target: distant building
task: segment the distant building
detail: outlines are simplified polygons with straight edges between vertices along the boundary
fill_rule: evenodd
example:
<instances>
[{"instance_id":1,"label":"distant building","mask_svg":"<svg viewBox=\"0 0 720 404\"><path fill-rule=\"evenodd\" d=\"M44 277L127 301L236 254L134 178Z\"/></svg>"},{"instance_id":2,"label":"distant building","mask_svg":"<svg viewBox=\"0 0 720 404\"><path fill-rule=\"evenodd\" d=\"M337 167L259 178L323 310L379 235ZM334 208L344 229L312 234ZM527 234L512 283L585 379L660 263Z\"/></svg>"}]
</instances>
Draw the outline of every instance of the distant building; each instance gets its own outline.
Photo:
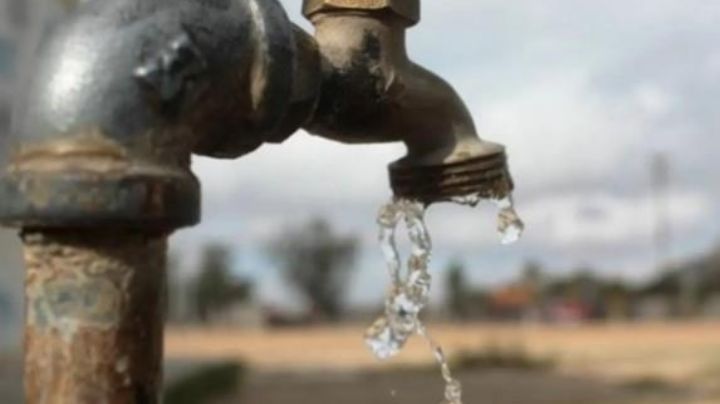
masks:
<instances>
[{"instance_id":1,"label":"distant building","mask_svg":"<svg viewBox=\"0 0 720 404\"><path fill-rule=\"evenodd\" d=\"M501 319L509 319L518 320L527 318L535 307L536 297L536 292L532 287L522 284L515 284L500 289L491 293L489 299L491 314L494 318Z\"/></svg>"},{"instance_id":2,"label":"distant building","mask_svg":"<svg viewBox=\"0 0 720 404\"><path fill-rule=\"evenodd\" d=\"M591 308L578 299L558 299L558 300L551 302L546 309L546 317L550 322L558 324L577 324L585 322L591 319Z\"/></svg>"}]
</instances>

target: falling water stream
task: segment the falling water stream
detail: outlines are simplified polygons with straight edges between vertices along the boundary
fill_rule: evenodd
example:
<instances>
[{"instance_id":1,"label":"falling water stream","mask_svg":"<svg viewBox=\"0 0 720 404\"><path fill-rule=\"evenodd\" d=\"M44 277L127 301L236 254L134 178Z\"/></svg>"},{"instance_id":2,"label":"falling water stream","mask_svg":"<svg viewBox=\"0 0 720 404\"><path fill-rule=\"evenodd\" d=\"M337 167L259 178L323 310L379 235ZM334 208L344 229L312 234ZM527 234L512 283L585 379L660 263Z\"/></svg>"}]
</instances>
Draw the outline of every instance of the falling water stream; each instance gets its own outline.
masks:
<instances>
[{"instance_id":1,"label":"falling water stream","mask_svg":"<svg viewBox=\"0 0 720 404\"><path fill-rule=\"evenodd\" d=\"M381 208L377 220L380 227L380 240L384 258L390 274L391 284L385 303L384 314L370 326L366 333L366 342L378 359L385 360L391 358L398 354L412 335L417 334L425 339L441 369L442 376L445 382L444 404L462 404L462 388L460 382L453 377L446 355L440 345L433 339L420 319L420 313L428 303L432 280L429 270L432 246L431 238L424 221L426 206L421 202L403 199L394 199ZM518 240L523 232L524 226L514 209L512 196L495 201L499 209L498 218L498 230L503 244L509 244ZM402 271L402 261L396 243L396 233L401 220L405 223L411 245L411 254L407 261L407 271ZM480 195L470 195L452 201L464 205L476 206L482 199Z\"/></svg>"}]
</instances>

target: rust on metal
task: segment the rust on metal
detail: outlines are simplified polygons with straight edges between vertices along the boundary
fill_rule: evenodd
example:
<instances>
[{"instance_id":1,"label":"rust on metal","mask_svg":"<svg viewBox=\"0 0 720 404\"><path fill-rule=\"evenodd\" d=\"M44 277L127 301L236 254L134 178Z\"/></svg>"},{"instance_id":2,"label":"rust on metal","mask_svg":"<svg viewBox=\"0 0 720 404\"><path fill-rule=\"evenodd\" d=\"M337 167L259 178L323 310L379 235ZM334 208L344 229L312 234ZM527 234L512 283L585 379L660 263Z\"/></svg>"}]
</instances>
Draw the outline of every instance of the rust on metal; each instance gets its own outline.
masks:
<instances>
[{"instance_id":1,"label":"rust on metal","mask_svg":"<svg viewBox=\"0 0 720 404\"><path fill-rule=\"evenodd\" d=\"M108 173L127 170L130 165L127 150L96 128L37 144L21 145L7 168L10 173L23 171L40 172L52 172L78 170L100 173Z\"/></svg>"},{"instance_id":2,"label":"rust on metal","mask_svg":"<svg viewBox=\"0 0 720 404\"><path fill-rule=\"evenodd\" d=\"M26 287L25 386L27 404L126 404L157 403L161 385L162 331L163 323L166 237L127 232L94 230L84 231L65 230L52 232L26 232L23 237L27 270Z\"/></svg>"},{"instance_id":3,"label":"rust on metal","mask_svg":"<svg viewBox=\"0 0 720 404\"><path fill-rule=\"evenodd\" d=\"M502 199L508 196L513 189L513 182L507 170L505 153L482 158L478 158L458 163L434 166L406 168L390 166L391 186L396 196L419 201L429 204L440 201L449 201L460 195L477 195L485 199Z\"/></svg>"},{"instance_id":4,"label":"rust on metal","mask_svg":"<svg viewBox=\"0 0 720 404\"><path fill-rule=\"evenodd\" d=\"M420 0L304 0L303 10L317 28L313 37L291 23L278 0L237 0L232 7L219 7L211 1L107 0L108 7L95 7L79 0L56 0L70 8L87 4L88 9L67 20L42 47L16 120L17 144L6 172L0 175L0 223L23 229L27 270L26 387L28 404L152 404L158 402L161 372L166 233L199 222L200 187L190 168L191 153L231 159L249 153L267 142L281 142L302 127L317 135L348 143L405 142L409 154L389 167L395 196L418 199L428 204L470 194L492 197L504 196L512 187L504 147L479 139L471 114L455 90L445 80L410 60L406 47L406 29L420 20ZM178 17L177 23L167 24L168 13Z\"/></svg>"},{"instance_id":5,"label":"rust on metal","mask_svg":"<svg viewBox=\"0 0 720 404\"><path fill-rule=\"evenodd\" d=\"M419 16L419 1L391 0L305 0L304 9L316 28L315 37L324 65L322 88L314 116L306 126L311 133L348 143L404 142L408 150L407 156L389 166L394 196L420 200L428 204L472 194L487 197L505 197L513 187L508 169L504 146L479 139L474 121L463 100L448 82L412 61L406 49L407 24L387 11L407 17Z\"/></svg>"},{"instance_id":6,"label":"rust on metal","mask_svg":"<svg viewBox=\"0 0 720 404\"><path fill-rule=\"evenodd\" d=\"M390 11L405 19L411 24L415 24L419 22L421 17L420 0L304 0L303 9L304 16L310 17L319 13L343 10Z\"/></svg>"}]
</instances>

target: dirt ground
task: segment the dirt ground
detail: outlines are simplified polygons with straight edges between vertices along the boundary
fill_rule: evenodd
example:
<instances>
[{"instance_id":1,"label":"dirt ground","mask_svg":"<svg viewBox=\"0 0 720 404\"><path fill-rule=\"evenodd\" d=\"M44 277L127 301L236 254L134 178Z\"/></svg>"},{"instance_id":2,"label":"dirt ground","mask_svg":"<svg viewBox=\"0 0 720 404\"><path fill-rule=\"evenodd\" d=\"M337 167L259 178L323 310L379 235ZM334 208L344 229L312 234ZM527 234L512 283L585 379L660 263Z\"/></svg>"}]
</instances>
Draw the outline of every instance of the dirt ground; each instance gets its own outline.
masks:
<instances>
[{"instance_id":1,"label":"dirt ground","mask_svg":"<svg viewBox=\"0 0 720 404\"><path fill-rule=\"evenodd\" d=\"M441 402L443 387L439 375L433 372L416 372L405 370L401 371L365 373L314 373L266 374L253 376L240 396L226 399L226 404L391 404L436 404ZM707 404L720 402L683 387L666 386L653 388L616 385L608 382L549 373L505 370L459 372L459 377L463 383L465 403L472 404Z\"/></svg>"},{"instance_id":2,"label":"dirt ground","mask_svg":"<svg viewBox=\"0 0 720 404\"><path fill-rule=\"evenodd\" d=\"M720 374L720 322L697 323L619 324L564 327L555 326L473 325L466 326L430 325L429 330L450 356L466 351L484 350L489 346L518 347L526 350L532 355L550 357L560 362L562 372L622 379L652 376L679 382L708 375ZM389 365L375 361L362 342L363 327L330 327L320 328L261 331L170 329L165 340L167 357L173 359L240 359L254 367L266 370L311 369L339 370L376 369ZM433 359L423 341L415 338L390 365L401 366L426 364Z\"/></svg>"},{"instance_id":3,"label":"dirt ground","mask_svg":"<svg viewBox=\"0 0 720 404\"><path fill-rule=\"evenodd\" d=\"M452 358L459 358L462 352L482 352L493 346L515 347L531 358L550 358L555 365L553 369L536 371L483 367L458 370L457 375L464 385L466 404L720 404L720 323L675 323L671 324L621 324L572 327L475 325L464 326L430 325L430 330ZM213 404L436 404L440 402L443 386L426 345L418 340L413 341L399 358L388 363L377 363L362 343L362 327L329 327L275 331L209 330L169 329L166 340L168 378L211 362L239 361L249 366L240 392ZM0 356L0 404L21 404L20 361L16 355Z\"/></svg>"},{"instance_id":4,"label":"dirt ground","mask_svg":"<svg viewBox=\"0 0 720 404\"><path fill-rule=\"evenodd\" d=\"M551 371L472 369L459 372L459 378L464 382L466 402L476 404L615 404L720 404L720 323L677 323L673 324L623 324L565 327L528 325L524 326L481 325L464 326L431 325L430 329L452 358L464 352L481 352L491 346L515 347L533 357L552 359L557 366ZM255 370L250 377L241 396L222 402L249 404L311 403L316 404L354 403L400 404L439 403L443 386L436 372L413 370L420 368L428 369L432 358L422 341L413 341L398 359L386 364L376 362L362 344L362 327L288 329L284 331L172 330L167 338L167 351L170 358L213 360L241 359Z\"/></svg>"}]
</instances>

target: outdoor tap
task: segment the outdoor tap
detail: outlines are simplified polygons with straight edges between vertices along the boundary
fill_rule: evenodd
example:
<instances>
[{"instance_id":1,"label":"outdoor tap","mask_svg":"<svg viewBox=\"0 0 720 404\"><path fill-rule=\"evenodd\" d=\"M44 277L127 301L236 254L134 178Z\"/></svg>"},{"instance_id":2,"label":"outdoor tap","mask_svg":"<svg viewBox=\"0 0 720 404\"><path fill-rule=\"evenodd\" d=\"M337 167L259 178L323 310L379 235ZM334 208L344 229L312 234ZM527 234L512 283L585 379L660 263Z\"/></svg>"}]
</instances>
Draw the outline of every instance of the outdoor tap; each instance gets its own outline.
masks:
<instances>
[{"instance_id":1,"label":"outdoor tap","mask_svg":"<svg viewBox=\"0 0 720 404\"><path fill-rule=\"evenodd\" d=\"M63 227L107 224L173 229L194 224L199 220L199 185L189 169L191 153L229 159L251 152L266 142L282 142L302 126L314 134L348 143L405 142L409 153L389 167L394 195L432 203L473 194L494 199L506 196L513 189L503 146L479 140L471 114L450 84L408 59L404 32L420 20L420 0L304 0L304 13L316 27L314 39L290 22L278 1L245 0L222 3L209 0L86 1L45 38L36 67L24 89L25 97L16 115L8 170L0 181L0 220L9 225Z\"/></svg>"},{"instance_id":2,"label":"outdoor tap","mask_svg":"<svg viewBox=\"0 0 720 404\"><path fill-rule=\"evenodd\" d=\"M427 204L475 194L487 198L503 198L514 188L507 167L504 146L479 140L473 120L464 103L453 88L446 81L410 60L406 50L406 30L420 21L420 0L304 0L304 13L316 27L315 37L322 60L323 80L317 107L305 129L315 134L347 143L404 142L408 151L407 156L390 165L391 185L396 196L423 201Z\"/></svg>"},{"instance_id":3,"label":"outdoor tap","mask_svg":"<svg viewBox=\"0 0 720 404\"><path fill-rule=\"evenodd\" d=\"M199 220L199 184L189 169L191 153L224 158L238 157L254 150L267 141L282 141L299 128L314 107L318 86L315 72L320 67L306 35L292 25L278 1L258 0L222 2L207 0L129 0L95 1L81 2L79 7L43 39L33 73L23 88L24 98L15 115L9 165L0 183L0 217L5 224L24 227L53 227L114 226L165 229L170 230L194 224ZM310 51L296 52L296 48L309 47Z\"/></svg>"},{"instance_id":4,"label":"outdoor tap","mask_svg":"<svg viewBox=\"0 0 720 404\"><path fill-rule=\"evenodd\" d=\"M0 223L21 229L26 266L25 361L25 387L27 404L120 404L160 402L167 237L177 228L196 224L200 211L200 186L190 170L191 153L229 159L249 153L266 142L279 142L298 130L315 108L320 79L319 58L313 39L292 24L276 0L84 0L55 26L45 30L32 71L23 85L9 140L8 162L0 178Z\"/></svg>"},{"instance_id":5,"label":"outdoor tap","mask_svg":"<svg viewBox=\"0 0 720 404\"><path fill-rule=\"evenodd\" d=\"M27 404L159 403L167 237L176 229L198 223L200 215L200 185L190 169L191 154L223 158L238 158L269 142L281 142L301 128L324 137L348 143L405 142L409 154L389 167L394 196L430 203L471 195L503 199L512 189L503 146L479 140L471 116L457 93L442 79L410 61L405 48L405 30L420 20L420 0L304 0L304 12L317 28L314 38L290 22L278 0L60 0L73 10L44 35L32 71L27 74L14 116L9 145L7 165L0 176L0 223L21 229L26 265L25 383Z\"/></svg>"}]
</instances>

